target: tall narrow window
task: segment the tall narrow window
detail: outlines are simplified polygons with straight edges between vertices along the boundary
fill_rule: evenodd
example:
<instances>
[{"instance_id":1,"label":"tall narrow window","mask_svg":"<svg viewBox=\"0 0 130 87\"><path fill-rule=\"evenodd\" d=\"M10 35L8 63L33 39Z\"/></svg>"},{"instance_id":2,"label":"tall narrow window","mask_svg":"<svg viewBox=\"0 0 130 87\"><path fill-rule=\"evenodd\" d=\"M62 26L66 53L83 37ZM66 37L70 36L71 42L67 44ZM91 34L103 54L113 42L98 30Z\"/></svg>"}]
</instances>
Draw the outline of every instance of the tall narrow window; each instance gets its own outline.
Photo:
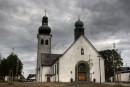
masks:
<instances>
[{"instance_id":1,"label":"tall narrow window","mask_svg":"<svg viewBox=\"0 0 130 87\"><path fill-rule=\"evenodd\" d=\"M48 45L48 40L46 40L45 43L45 45Z\"/></svg>"},{"instance_id":2,"label":"tall narrow window","mask_svg":"<svg viewBox=\"0 0 130 87\"><path fill-rule=\"evenodd\" d=\"M41 39L41 44L44 44L44 41L45 40Z\"/></svg>"},{"instance_id":3,"label":"tall narrow window","mask_svg":"<svg viewBox=\"0 0 130 87\"><path fill-rule=\"evenodd\" d=\"M53 74L55 74L55 66L53 66Z\"/></svg>"},{"instance_id":4,"label":"tall narrow window","mask_svg":"<svg viewBox=\"0 0 130 87\"><path fill-rule=\"evenodd\" d=\"M85 49L81 48L81 55L84 55L84 50Z\"/></svg>"}]
</instances>

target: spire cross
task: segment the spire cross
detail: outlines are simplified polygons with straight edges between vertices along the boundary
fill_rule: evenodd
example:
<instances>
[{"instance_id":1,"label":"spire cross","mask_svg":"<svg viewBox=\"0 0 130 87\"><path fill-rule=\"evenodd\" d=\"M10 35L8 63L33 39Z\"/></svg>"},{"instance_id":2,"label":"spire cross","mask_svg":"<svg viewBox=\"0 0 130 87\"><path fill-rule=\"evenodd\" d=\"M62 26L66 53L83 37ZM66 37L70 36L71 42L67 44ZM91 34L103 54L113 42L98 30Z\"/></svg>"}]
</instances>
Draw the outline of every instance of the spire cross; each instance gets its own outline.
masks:
<instances>
[{"instance_id":1,"label":"spire cross","mask_svg":"<svg viewBox=\"0 0 130 87\"><path fill-rule=\"evenodd\" d=\"M14 48L12 48L12 53L14 53Z\"/></svg>"},{"instance_id":2,"label":"spire cross","mask_svg":"<svg viewBox=\"0 0 130 87\"><path fill-rule=\"evenodd\" d=\"M44 10L45 14L46 17L46 14L47 10L45 8L45 12Z\"/></svg>"},{"instance_id":3,"label":"spire cross","mask_svg":"<svg viewBox=\"0 0 130 87\"><path fill-rule=\"evenodd\" d=\"M117 44L113 43L113 47L115 50L116 45Z\"/></svg>"},{"instance_id":4,"label":"spire cross","mask_svg":"<svg viewBox=\"0 0 130 87\"><path fill-rule=\"evenodd\" d=\"M78 15L78 20L80 20L80 15Z\"/></svg>"}]
</instances>

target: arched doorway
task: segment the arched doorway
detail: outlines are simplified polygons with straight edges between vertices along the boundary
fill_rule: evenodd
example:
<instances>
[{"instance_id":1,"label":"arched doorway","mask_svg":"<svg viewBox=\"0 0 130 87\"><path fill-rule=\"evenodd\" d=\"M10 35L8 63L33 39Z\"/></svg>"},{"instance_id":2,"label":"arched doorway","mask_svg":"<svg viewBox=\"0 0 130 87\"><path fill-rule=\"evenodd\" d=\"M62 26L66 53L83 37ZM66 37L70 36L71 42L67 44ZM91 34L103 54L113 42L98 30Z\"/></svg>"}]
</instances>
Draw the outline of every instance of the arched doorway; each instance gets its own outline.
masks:
<instances>
[{"instance_id":1,"label":"arched doorway","mask_svg":"<svg viewBox=\"0 0 130 87\"><path fill-rule=\"evenodd\" d=\"M84 61L81 61L77 63L75 69L76 72L75 77L76 77L75 80L78 81L89 81L90 79L90 71L88 63Z\"/></svg>"}]
</instances>

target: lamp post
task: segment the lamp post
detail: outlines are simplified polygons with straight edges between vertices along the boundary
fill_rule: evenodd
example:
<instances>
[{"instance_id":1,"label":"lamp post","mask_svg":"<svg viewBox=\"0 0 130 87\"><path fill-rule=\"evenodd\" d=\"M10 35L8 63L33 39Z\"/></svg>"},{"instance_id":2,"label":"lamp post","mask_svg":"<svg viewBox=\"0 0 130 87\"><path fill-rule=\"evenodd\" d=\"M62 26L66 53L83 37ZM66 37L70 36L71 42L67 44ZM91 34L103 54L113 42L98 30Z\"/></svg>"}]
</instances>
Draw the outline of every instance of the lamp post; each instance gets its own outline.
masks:
<instances>
[{"instance_id":1,"label":"lamp post","mask_svg":"<svg viewBox=\"0 0 130 87\"><path fill-rule=\"evenodd\" d=\"M99 66L100 78L100 85L101 83L101 70L100 61L100 57L102 56L96 56L99 57Z\"/></svg>"}]
</instances>

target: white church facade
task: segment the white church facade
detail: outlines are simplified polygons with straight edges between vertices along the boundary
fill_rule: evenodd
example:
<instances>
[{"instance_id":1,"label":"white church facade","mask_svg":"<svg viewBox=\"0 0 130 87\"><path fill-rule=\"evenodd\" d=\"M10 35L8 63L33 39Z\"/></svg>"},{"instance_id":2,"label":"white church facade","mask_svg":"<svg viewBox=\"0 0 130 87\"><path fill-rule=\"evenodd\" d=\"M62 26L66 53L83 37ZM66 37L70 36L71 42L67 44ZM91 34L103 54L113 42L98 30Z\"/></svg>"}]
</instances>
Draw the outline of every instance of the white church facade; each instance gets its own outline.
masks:
<instances>
[{"instance_id":1,"label":"white church facade","mask_svg":"<svg viewBox=\"0 0 130 87\"><path fill-rule=\"evenodd\" d=\"M75 39L72 45L62 54L52 54L51 51L51 41L52 35L49 33L51 33L51 29L48 25L48 17L45 15L42 20L42 26L40 26L38 31L37 38L38 38L37 59L36 77L36 81L39 82L72 82L70 81L78 82L80 81L93 82L94 79L97 83L101 82L105 82L105 73L104 64L104 60L100 55L95 48L84 35L84 31L83 22L78 19L75 23L74 35Z\"/></svg>"}]
</instances>

